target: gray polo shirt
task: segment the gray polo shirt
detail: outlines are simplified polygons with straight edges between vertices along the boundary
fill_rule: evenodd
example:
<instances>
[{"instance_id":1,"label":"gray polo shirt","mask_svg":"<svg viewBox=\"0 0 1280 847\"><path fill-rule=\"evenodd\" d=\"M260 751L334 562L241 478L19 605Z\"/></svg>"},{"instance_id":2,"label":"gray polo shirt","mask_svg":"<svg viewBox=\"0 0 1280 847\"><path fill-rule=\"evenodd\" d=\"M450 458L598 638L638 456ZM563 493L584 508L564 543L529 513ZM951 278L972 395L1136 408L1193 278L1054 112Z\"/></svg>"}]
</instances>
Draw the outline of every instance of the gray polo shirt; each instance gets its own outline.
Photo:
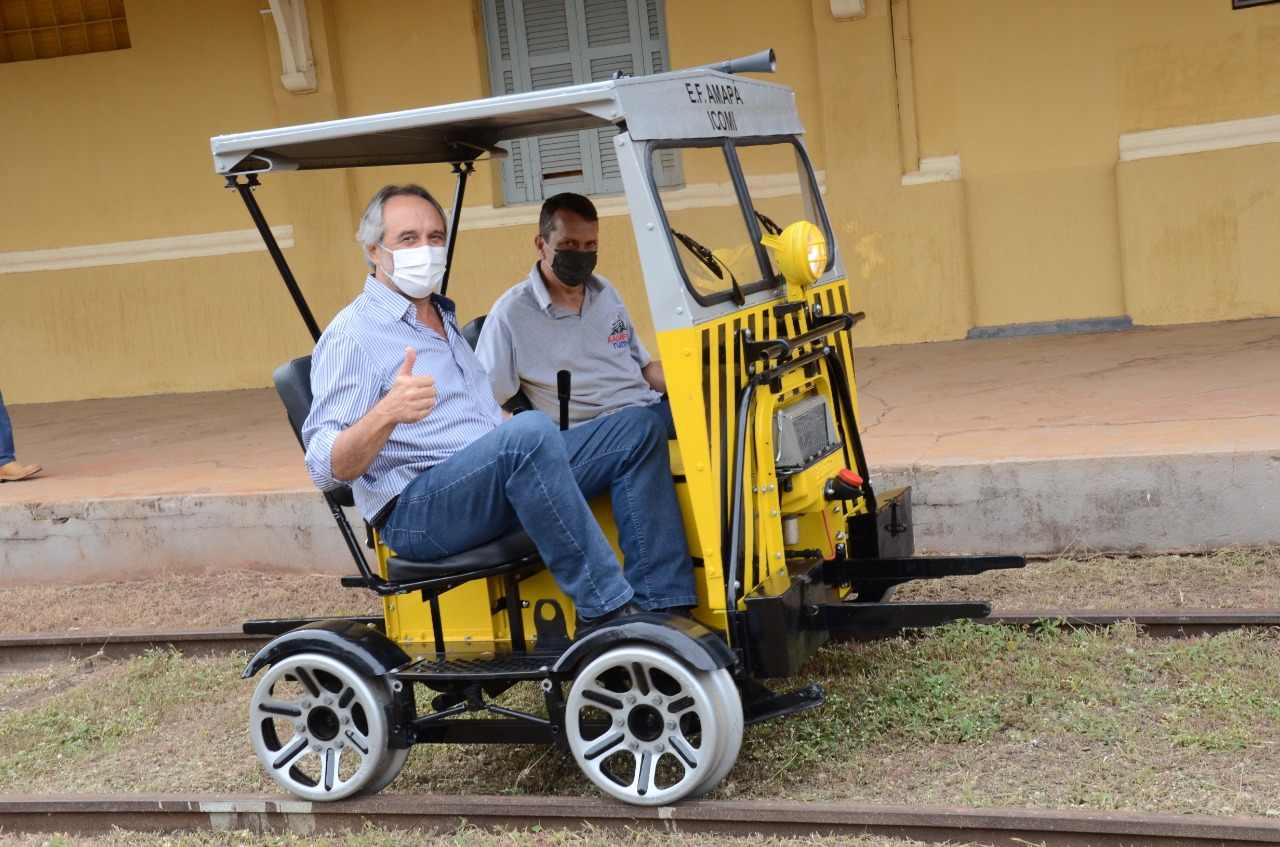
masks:
<instances>
[{"instance_id":1,"label":"gray polo shirt","mask_svg":"<svg viewBox=\"0 0 1280 847\"><path fill-rule=\"evenodd\" d=\"M570 426L578 424L631 405L650 405L661 400L661 395L650 387L640 370L652 360L636 334L628 312L619 294L605 278L597 275L586 281L581 315L552 304L536 262L529 276L503 294L495 303L482 328L476 351L489 376L495 399L502 404L522 388L535 408L558 421L557 372L564 368L571 372Z\"/></svg>"}]
</instances>

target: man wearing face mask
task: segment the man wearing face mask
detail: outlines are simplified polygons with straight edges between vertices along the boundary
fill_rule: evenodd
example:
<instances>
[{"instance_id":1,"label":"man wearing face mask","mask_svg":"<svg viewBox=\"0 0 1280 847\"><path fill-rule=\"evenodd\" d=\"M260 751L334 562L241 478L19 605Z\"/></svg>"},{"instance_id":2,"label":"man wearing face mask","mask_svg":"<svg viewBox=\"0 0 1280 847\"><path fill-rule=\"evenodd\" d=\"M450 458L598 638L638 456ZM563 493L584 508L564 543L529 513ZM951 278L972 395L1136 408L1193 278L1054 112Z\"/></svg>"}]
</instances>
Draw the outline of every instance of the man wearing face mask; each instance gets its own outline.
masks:
<instances>
[{"instance_id":1,"label":"man wearing face mask","mask_svg":"<svg viewBox=\"0 0 1280 847\"><path fill-rule=\"evenodd\" d=\"M495 398L503 404L522 389L534 408L559 420L557 372L567 369L571 374L568 423L571 428L625 408L642 407L656 412L669 436L675 436L669 404L662 398L666 388L661 363L650 356L636 334L625 304L607 279L595 274L599 228L597 211L588 197L564 192L544 201L534 245L538 256L528 277L500 296L483 324L476 351L488 373Z\"/></svg>"},{"instance_id":2,"label":"man wearing face mask","mask_svg":"<svg viewBox=\"0 0 1280 847\"><path fill-rule=\"evenodd\" d=\"M317 343L312 360L313 405L303 428L308 472L322 491L350 484L357 507L398 555L427 561L462 552L499 536L518 523L528 532L561 589L575 602L581 628L641 611L689 606L696 602L689 553L666 539L669 515L681 519L671 486L667 449L660 426L648 416L617 416L617 422L587 438L560 430L548 417L533 413L504 420L480 362L458 330L453 302L437 293L445 268L447 235L442 207L422 187L388 185L366 207L357 235L371 271L361 295L334 318ZM625 568L621 569L586 500L607 490L616 502L645 504L644 515L627 513L619 525Z\"/></svg>"}]
</instances>

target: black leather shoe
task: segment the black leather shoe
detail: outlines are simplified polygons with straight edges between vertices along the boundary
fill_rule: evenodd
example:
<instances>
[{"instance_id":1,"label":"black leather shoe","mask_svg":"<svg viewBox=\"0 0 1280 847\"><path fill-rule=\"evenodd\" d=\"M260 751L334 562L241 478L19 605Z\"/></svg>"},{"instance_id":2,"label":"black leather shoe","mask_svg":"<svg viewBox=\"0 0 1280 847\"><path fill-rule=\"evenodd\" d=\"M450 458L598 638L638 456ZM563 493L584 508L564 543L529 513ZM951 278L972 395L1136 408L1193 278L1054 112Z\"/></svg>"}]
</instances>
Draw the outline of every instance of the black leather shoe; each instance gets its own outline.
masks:
<instances>
[{"instance_id":1,"label":"black leather shoe","mask_svg":"<svg viewBox=\"0 0 1280 847\"><path fill-rule=\"evenodd\" d=\"M589 631L602 625L627 617L645 613L644 609L632 601L628 601L624 605L595 617L588 617L580 615L575 615L575 639L581 637Z\"/></svg>"}]
</instances>

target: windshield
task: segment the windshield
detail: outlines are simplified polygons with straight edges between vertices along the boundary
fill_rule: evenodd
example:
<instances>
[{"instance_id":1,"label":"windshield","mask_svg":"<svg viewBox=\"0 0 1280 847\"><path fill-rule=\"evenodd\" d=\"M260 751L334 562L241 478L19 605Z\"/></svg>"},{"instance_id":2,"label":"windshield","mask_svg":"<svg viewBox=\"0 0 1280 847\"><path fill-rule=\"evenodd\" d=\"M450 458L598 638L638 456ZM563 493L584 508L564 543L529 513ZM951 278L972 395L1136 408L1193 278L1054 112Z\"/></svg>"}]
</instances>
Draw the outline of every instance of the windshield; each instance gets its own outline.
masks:
<instances>
[{"instance_id":1,"label":"windshield","mask_svg":"<svg viewBox=\"0 0 1280 847\"><path fill-rule=\"evenodd\" d=\"M670 235L671 247L683 271L685 284L701 305L728 302L742 305L751 293L776 289L782 280L775 259L759 242L761 234L775 234L795 221L808 220L819 226L832 244L829 227L817 199L815 182L805 152L793 138L718 141L712 145L654 144L649 153L650 176L663 173L675 151L679 151L685 182L667 187L654 182Z\"/></svg>"}]
</instances>

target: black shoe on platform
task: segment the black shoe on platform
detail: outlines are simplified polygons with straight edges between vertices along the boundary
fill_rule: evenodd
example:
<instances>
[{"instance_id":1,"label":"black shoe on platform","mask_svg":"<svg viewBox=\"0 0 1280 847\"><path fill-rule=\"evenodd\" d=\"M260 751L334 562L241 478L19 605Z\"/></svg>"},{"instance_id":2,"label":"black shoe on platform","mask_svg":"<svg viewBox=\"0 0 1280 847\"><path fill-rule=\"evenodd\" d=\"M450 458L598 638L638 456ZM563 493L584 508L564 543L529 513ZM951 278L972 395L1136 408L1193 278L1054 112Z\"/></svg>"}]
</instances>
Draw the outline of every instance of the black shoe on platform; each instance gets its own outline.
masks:
<instances>
[{"instance_id":1,"label":"black shoe on platform","mask_svg":"<svg viewBox=\"0 0 1280 847\"><path fill-rule=\"evenodd\" d=\"M581 637L591 630L604 624L635 615L645 613L644 609L632 601L628 601L624 605L595 617L576 615L575 620L575 639Z\"/></svg>"}]
</instances>

